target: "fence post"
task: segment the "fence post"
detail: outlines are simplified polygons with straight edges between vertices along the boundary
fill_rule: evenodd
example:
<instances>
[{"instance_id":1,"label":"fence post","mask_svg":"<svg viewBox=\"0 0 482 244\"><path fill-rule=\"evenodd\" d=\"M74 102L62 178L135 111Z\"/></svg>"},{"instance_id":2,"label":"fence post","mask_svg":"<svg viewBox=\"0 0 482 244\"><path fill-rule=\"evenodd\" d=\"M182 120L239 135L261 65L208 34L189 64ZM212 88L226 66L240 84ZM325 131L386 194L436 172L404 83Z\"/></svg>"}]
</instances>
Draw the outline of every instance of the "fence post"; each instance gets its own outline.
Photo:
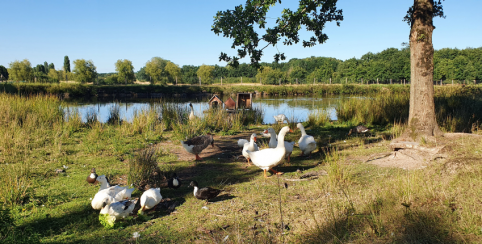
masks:
<instances>
[{"instance_id":1,"label":"fence post","mask_svg":"<svg viewBox=\"0 0 482 244\"><path fill-rule=\"evenodd\" d=\"M332 78L330 78L330 84L332 84Z\"/></svg>"},{"instance_id":2,"label":"fence post","mask_svg":"<svg viewBox=\"0 0 482 244\"><path fill-rule=\"evenodd\" d=\"M379 83L379 79L377 77L377 86Z\"/></svg>"},{"instance_id":3,"label":"fence post","mask_svg":"<svg viewBox=\"0 0 482 244\"><path fill-rule=\"evenodd\" d=\"M453 78L452 80L452 87L454 85Z\"/></svg>"},{"instance_id":4,"label":"fence post","mask_svg":"<svg viewBox=\"0 0 482 244\"><path fill-rule=\"evenodd\" d=\"M281 85L281 77L279 80L279 85Z\"/></svg>"},{"instance_id":5,"label":"fence post","mask_svg":"<svg viewBox=\"0 0 482 244\"><path fill-rule=\"evenodd\" d=\"M317 78L314 78L313 83L314 86L315 84L315 79Z\"/></svg>"},{"instance_id":6,"label":"fence post","mask_svg":"<svg viewBox=\"0 0 482 244\"><path fill-rule=\"evenodd\" d=\"M262 78L260 76L260 85L262 85Z\"/></svg>"},{"instance_id":7,"label":"fence post","mask_svg":"<svg viewBox=\"0 0 482 244\"><path fill-rule=\"evenodd\" d=\"M298 78L296 78L296 84L298 84Z\"/></svg>"},{"instance_id":8,"label":"fence post","mask_svg":"<svg viewBox=\"0 0 482 244\"><path fill-rule=\"evenodd\" d=\"M178 84L178 80L176 75L176 87Z\"/></svg>"},{"instance_id":9,"label":"fence post","mask_svg":"<svg viewBox=\"0 0 482 244\"><path fill-rule=\"evenodd\" d=\"M392 84L392 79L390 79L390 84Z\"/></svg>"}]
</instances>

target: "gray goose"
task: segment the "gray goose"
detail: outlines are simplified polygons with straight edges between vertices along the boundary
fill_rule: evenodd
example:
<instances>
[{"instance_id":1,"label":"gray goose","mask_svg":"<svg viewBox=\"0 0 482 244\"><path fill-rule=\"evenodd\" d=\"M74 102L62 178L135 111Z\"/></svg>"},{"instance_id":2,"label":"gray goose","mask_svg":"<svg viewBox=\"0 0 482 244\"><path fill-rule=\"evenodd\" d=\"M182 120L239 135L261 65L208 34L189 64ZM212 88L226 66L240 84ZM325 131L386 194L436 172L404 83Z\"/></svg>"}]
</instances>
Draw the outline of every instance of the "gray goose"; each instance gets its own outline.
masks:
<instances>
[{"instance_id":1,"label":"gray goose","mask_svg":"<svg viewBox=\"0 0 482 244\"><path fill-rule=\"evenodd\" d=\"M370 131L368 128L362 125L358 125L360 126L357 126L349 130L348 136L352 134L352 133L356 133L357 135L360 134L364 134Z\"/></svg>"},{"instance_id":2,"label":"gray goose","mask_svg":"<svg viewBox=\"0 0 482 244\"><path fill-rule=\"evenodd\" d=\"M207 135L199 136L190 139L185 141L181 141L182 146L190 153L195 154L196 158L196 161L199 161L203 159L199 157L199 155L205 148L211 144L213 148L214 146L214 142L213 135L212 135L208 133Z\"/></svg>"}]
</instances>

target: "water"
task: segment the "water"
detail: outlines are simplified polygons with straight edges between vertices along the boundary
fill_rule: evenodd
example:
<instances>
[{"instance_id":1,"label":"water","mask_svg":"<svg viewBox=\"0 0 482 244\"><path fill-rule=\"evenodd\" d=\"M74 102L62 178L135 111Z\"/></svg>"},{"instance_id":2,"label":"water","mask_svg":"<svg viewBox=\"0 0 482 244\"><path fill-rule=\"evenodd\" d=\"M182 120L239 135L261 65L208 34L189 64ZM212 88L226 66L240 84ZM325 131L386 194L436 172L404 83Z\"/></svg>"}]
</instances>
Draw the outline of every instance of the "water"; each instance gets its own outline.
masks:
<instances>
[{"instance_id":1,"label":"water","mask_svg":"<svg viewBox=\"0 0 482 244\"><path fill-rule=\"evenodd\" d=\"M336 106L339 100L348 97L336 96L325 96L321 97L253 97L253 107L260 108L264 111L263 124L271 124L275 122L273 115L284 114L291 120L299 122L306 121L310 113L315 112L328 112L331 120L337 120L336 113ZM160 100L157 99L133 100L104 101L84 100L82 101L72 101L66 100L64 108L67 114L76 109L85 123L88 113L93 111L97 112L97 119L101 122L105 122L108 120L110 109L116 105L120 107L120 118L123 120L132 121L135 111L148 110ZM203 111L209 108L208 102L211 97L204 97L202 98L193 98L179 99L175 101L168 101L179 104L187 108L189 103L193 104L195 116L203 117ZM223 101L226 101L228 97L222 97Z\"/></svg>"}]
</instances>

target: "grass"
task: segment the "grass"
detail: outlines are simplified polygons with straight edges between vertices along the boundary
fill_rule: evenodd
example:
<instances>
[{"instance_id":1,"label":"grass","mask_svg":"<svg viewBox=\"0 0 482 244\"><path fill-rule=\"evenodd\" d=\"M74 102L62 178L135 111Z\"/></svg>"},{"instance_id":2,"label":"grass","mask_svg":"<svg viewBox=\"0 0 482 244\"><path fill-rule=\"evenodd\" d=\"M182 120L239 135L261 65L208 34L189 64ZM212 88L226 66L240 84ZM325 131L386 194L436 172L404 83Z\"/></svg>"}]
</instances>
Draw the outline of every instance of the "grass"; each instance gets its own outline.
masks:
<instances>
[{"instance_id":1,"label":"grass","mask_svg":"<svg viewBox=\"0 0 482 244\"><path fill-rule=\"evenodd\" d=\"M162 108L138 112L132 122L105 124L94 121L90 123L82 122L74 111L68 117L58 109L61 103L57 98L46 96L23 97L12 95L0 94L0 166L1 172L0 193L2 204L0 231L0 241L7 243L66 243L135 243L186 242L209 243L384 243L477 243L482 242L482 206L478 200L482 190L480 157L482 153L482 140L475 137L465 137L445 142L448 159L434 161L424 169L411 171L395 168L383 168L363 162L369 155L386 151L390 139L398 135L403 129L404 124L399 122L372 126L373 135L366 137L347 137L346 132L353 125L349 122L326 123L322 118L303 123L308 133L316 138L319 147L311 159L298 157L301 153L296 146L290 164L285 163L276 169L286 173L280 177L263 178L261 169L253 166L247 168L244 162L231 159L242 151L224 151L195 164L191 161L181 161L170 151L177 145L175 130L166 126L162 118ZM152 214L152 220L131 219L121 228L106 230L99 223L98 212L91 209L90 200L99 188L84 181L93 166L98 173L108 175L112 183L126 184L135 178L128 175L137 174L141 180L143 171L133 165L152 167L156 164L160 171L166 174L176 172L184 182L178 190L161 188L162 196L179 205L174 212L163 208ZM186 188L190 180L196 180L200 185L223 189L227 192L203 209L205 203L194 198L191 189ZM289 181L284 179L299 179L303 173L324 172L328 174L308 181ZM220 115L213 112L196 122L201 125L215 122L214 117ZM266 128L250 124L236 129L259 133ZM220 146L231 141L234 145L237 140L222 135L216 142ZM301 134L298 130L287 135L287 141L297 140ZM57 174L54 169L67 167L66 172ZM134 231L141 235L137 240L133 238ZM134 197L139 197L142 191L134 191ZM9 195L11 189L15 194Z\"/></svg>"}]
</instances>

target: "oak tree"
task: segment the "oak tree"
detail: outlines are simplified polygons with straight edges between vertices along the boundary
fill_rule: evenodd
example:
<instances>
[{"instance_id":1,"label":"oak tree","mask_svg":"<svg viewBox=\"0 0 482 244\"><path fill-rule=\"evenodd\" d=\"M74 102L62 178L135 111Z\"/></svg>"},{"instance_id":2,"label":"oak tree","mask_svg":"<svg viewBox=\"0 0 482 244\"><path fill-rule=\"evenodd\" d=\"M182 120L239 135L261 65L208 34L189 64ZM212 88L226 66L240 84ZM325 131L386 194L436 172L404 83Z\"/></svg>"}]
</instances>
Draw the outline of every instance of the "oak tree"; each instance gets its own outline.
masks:
<instances>
[{"instance_id":1,"label":"oak tree","mask_svg":"<svg viewBox=\"0 0 482 244\"><path fill-rule=\"evenodd\" d=\"M276 46L281 40L284 45L296 44L301 41L304 47L309 47L326 42L329 38L323 30L327 22L335 22L339 26L343 18L343 11L337 8L337 0L299 0L299 7L295 10L283 9L281 16L277 18L275 25L267 28L267 13L272 6L282 2L278 0L247 0L244 5L236 6L234 10L218 11L214 19L212 30L215 34L234 39L231 48L237 49L237 55L231 57L222 52L219 58L234 66L238 65L239 59L249 56L252 64L258 67L264 49L270 45ZM427 0L414 0L414 5L408 9L405 19L411 27L410 33L411 69L411 83L409 128L403 137L408 140L419 140L423 137L437 136L442 134L435 119L435 115L433 91L433 55L432 34L434 29L433 22L433 17L443 17L443 11L441 1ZM300 40L299 32L303 26L314 34L308 40ZM283 53L278 53L273 57L276 62L286 59ZM257 33L257 29L265 30L262 36Z\"/></svg>"}]
</instances>

